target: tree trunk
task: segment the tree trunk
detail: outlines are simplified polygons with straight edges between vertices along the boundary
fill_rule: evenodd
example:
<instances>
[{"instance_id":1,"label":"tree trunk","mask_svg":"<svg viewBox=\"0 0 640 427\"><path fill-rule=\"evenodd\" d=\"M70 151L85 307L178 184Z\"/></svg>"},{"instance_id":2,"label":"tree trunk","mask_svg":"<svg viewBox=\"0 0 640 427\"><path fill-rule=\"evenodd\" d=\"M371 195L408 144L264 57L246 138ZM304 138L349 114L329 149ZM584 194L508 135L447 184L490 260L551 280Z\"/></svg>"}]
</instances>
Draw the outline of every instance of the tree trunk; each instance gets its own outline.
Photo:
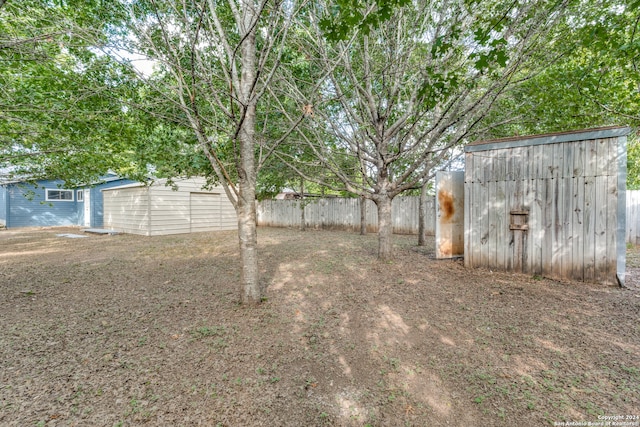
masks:
<instances>
[{"instance_id":1,"label":"tree trunk","mask_svg":"<svg viewBox=\"0 0 640 427\"><path fill-rule=\"evenodd\" d=\"M305 209L304 194L304 180L305 179L301 178L301 185L300 204L301 214L300 231L305 231L306 229Z\"/></svg>"},{"instance_id":2,"label":"tree trunk","mask_svg":"<svg viewBox=\"0 0 640 427\"><path fill-rule=\"evenodd\" d=\"M419 215L418 246L426 246L426 229L427 213L426 209L427 199L427 189L428 185L426 181L422 186L420 195L419 200Z\"/></svg>"},{"instance_id":3,"label":"tree trunk","mask_svg":"<svg viewBox=\"0 0 640 427\"><path fill-rule=\"evenodd\" d=\"M257 76L256 59L256 31L253 25L256 12L249 3L243 5L242 9L244 29L248 32L241 46L241 60L242 68L240 80L239 95L240 100L245 107L243 120L241 121L238 136L240 155L238 175L239 186L238 205L238 216L240 253L242 265L242 286L241 303L246 304L258 304L261 300L261 292L259 281L257 242L256 207L255 199L256 189L255 140L256 100L253 92Z\"/></svg>"},{"instance_id":4,"label":"tree trunk","mask_svg":"<svg viewBox=\"0 0 640 427\"><path fill-rule=\"evenodd\" d=\"M378 254L378 258L382 260L387 260L393 258L392 237L393 230L392 217L392 198L387 195L379 196L374 200L377 206L378 218L378 239L379 245Z\"/></svg>"},{"instance_id":5,"label":"tree trunk","mask_svg":"<svg viewBox=\"0 0 640 427\"><path fill-rule=\"evenodd\" d=\"M367 234L366 213L366 200L368 200L364 197L360 197L360 235L365 235Z\"/></svg>"},{"instance_id":6,"label":"tree trunk","mask_svg":"<svg viewBox=\"0 0 640 427\"><path fill-rule=\"evenodd\" d=\"M255 104L250 104L247 109L245 118L239 135L241 155L241 166L239 174L238 218L240 251L242 266L242 290L241 300L243 304L255 304L261 302L261 293L259 282L257 243L256 205L255 201L256 189L256 174L253 142L255 129Z\"/></svg>"},{"instance_id":7,"label":"tree trunk","mask_svg":"<svg viewBox=\"0 0 640 427\"><path fill-rule=\"evenodd\" d=\"M241 302L244 304L258 304L261 300L261 291L259 283L257 240L256 214L255 203L255 185L246 184L241 181L239 186L241 195L238 201L238 230L242 271L241 279L242 285Z\"/></svg>"}]
</instances>

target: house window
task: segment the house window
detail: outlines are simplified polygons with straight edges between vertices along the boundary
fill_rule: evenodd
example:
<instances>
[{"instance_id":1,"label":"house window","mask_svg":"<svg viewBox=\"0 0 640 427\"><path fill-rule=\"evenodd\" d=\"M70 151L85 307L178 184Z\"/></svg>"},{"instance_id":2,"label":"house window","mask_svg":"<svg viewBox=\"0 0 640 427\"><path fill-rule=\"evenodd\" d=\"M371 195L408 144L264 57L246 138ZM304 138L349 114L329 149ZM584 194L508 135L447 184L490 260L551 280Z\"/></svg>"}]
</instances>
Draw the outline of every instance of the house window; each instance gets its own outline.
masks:
<instances>
[{"instance_id":1,"label":"house window","mask_svg":"<svg viewBox=\"0 0 640 427\"><path fill-rule=\"evenodd\" d=\"M73 190L50 189L46 189L46 201L73 201L74 199L73 194Z\"/></svg>"},{"instance_id":2,"label":"house window","mask_svg":"<svg viewBox=\"0 0 640 427\"><path fill-rule=\"evenodd\" d=\"M83 190L77 190L76 195L76 200L79 202L83 202Z\"/></svg>"}]
</instances>

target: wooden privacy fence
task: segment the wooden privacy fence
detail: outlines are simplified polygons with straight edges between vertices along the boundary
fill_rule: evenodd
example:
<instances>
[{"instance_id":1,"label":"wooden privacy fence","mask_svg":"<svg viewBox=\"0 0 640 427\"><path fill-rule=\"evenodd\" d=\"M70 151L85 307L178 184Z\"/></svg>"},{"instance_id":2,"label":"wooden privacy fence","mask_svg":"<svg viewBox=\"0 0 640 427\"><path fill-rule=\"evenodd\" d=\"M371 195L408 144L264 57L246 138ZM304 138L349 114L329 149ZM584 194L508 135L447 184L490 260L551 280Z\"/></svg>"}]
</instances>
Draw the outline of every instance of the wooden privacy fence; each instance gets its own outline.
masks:
<instances>
[{"instance_id":1,"label":"wooden privacy fence","mask_svg":"<svg viewBox=\"0 0 640 427\"><path fill-rule=\"evenodd\" d=\"M640 190L626 191L626 231L625 236L626 242L634 244L640 244Z\"/></svg>"},{"instance_id":2,"label":"wooden privacy fence","mask_svg":"<svg viewBox=\"0 0 640 427\"><path fill-rule=\"evenodd\" d=\"M306 227L321 229L330 229L356 231L360 229L360 198L318 198L320 199L290 200L265 200L258 202L257 209L258 226L287 227L299 227L301 222L301 203L305 203L305 221ZM393 232L399 234L418 234L418 219L419 197L415 196L399 196L394 199L392 207ZM367 231L372 232L377 232L377 207L372 201L366 200L366 214ZM431 197L427 202L427 234L435 234L435 200Z\"/></svg>"}]
</instances>

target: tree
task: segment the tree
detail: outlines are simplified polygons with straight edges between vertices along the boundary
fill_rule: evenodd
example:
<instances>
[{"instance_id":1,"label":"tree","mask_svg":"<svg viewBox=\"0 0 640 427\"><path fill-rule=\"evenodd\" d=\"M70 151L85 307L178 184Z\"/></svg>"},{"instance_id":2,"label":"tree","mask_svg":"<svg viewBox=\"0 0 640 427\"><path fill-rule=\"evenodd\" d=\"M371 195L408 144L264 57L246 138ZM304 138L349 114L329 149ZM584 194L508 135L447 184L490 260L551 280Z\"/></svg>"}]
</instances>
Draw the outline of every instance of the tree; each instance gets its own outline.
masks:
<instances>
[{"instance_id":1,"label":"tree","mask_svg":"<svg viewBox=\"0 0 640 427\"><path fill-rule=\"evenodd\" d=\"M297 118L285 128L271 124L279 118L265 101L270 95L270 84L283 59L285 43L298 7L296 2L276 2L241 0L218 2L213 0L191 1L140 0L121 3L131 19L118 45L118 51L128 50L157 62L158 73L148 78L140 76L166 105L159 110L166 111L168 106L177 113L169 119L190 128L208 161L216 181L220 183L237 211L242 271L242 287L241 300L245 303L258 303L262 297L259 280L257 250L256 213L255 208L257 172L263 165L271 152L304 117L300 109Z\"/></svg>"},{"instance_id":2,"label":"tree","mask_svg":"<svg viewBox=\"0 0 640 427\"><path fill-rule=\"evenodd\" d=\"M562 17L566 2L545 1L527 2L456 2L423 0L409 3L388 12L384 25L354 32L349 41L332 41L327 39L321 25L324 21L313 18L333 10L326 3L309 16L310 67L325 71L318 74L327 76L314 102L314 116L304 128L317 134L313 139L298 131L298 136L308 144L323 164L337 176L348 191L375 201L378 211L379 258L385 259L392 256L391 204L394 197L408 189L418 187L434 174L434 167L448 161L454 149L484 131L483 120L493 108L498 98L514 84L513 79L527 68L533 70L556 22ZM375 3L357 3L363 8L362 17L377 7Z\"/></svg>"},{"instance_id":3,"label":"tree","mask_svg":"<svg viewBox=\"0 0 640 427\"><path fill-rule=\"evenodd\" d=\"M481 137L487 139L522 134L530 134L563 131L611 125L627 124L636 129L640 126L640 63L640 15L639 4L616 0L606 0L596 4L586 3L574 13L571 22L565 29L567 36L556 40L546 48L554 60L550 65L526 80L502 99L486 120L502 124L491 129ZM628 152L628 188L640 188L640 153L637 136L633 133L629 139Z\"/></svg>"},{"instance_id":4,"label":"tree","mask_svg":"<svg viewBox=\"0 0 640 427\"><path fill-rule=\"evenodd\" d=\"M506 97L503 97L488 119L503 124L492 129L485 137L499 137L527 133L543 133L626 123L637 126L640 121L640 70L637 65L640 58L640 16L638 7L619 0L607 0L594 4L581 4L581 8L573 13L570 24L565 24L565 37L559 38L548 44L547 53L554 59L549 65L530 76Z\"/></svg>"},{"instance_id":5,"label":"tree","mask_svg":"<svg viewBox=\"0 0 640 427\"><path fill-rule=\"evenodd\" d=\"M125 103L134 87L120 83L126 80L126 70L110 58L98 54L85 40L89 32L96 42L104 43L107 26L119 19L112 9L98 9L94 2L71 0L63 3L31 0L5 3L0 7L0 59L3 65L0 69L0 109L4 112L0 117L0 169L12 175L28 179L55 178L73 182L90 182L110 169L122 173L132 170L129 158L129 143L138 137L131 115L125 108Z\"/></svg>"}]
</instances>

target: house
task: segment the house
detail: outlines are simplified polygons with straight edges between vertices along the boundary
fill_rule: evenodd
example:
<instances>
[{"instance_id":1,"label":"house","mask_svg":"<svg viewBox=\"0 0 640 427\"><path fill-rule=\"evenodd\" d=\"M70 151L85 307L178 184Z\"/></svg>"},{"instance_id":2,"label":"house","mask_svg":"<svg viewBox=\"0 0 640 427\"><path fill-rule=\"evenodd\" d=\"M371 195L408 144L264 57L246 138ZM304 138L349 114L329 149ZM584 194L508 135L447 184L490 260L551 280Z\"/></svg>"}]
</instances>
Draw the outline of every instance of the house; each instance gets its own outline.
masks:
<instances>
[{"instance_id":1,"label":"house","mask_svg":"<svg viewBox=\"0 0 640 427\"><path fill-rule=\"evenodd\" d=\"M0 183L0 225L10 228L41 226L71 226L75 225L91 227L103 227L103 208L102 189L134 182L120 177L114 174L108 174L95 183L89 185L71 188L67 188L63 180L39 180L34 184L23 181L6 181Z\"/></svg>"},{"instance_id":2,"label":"house","mask_svg":"<svg viewBox=\"0 0 640 427\"><path fill-rule=\"evenodd\" d=\"M221 187L206 188L206 180L202 178L174 179L175 188L167 185L167 180L159 180L149 185L138 183L102 189L104 204L104 227L126 233L150 236L221 230L237 230L237 218L234 207Z\"/></svg>"}]
</instances>

